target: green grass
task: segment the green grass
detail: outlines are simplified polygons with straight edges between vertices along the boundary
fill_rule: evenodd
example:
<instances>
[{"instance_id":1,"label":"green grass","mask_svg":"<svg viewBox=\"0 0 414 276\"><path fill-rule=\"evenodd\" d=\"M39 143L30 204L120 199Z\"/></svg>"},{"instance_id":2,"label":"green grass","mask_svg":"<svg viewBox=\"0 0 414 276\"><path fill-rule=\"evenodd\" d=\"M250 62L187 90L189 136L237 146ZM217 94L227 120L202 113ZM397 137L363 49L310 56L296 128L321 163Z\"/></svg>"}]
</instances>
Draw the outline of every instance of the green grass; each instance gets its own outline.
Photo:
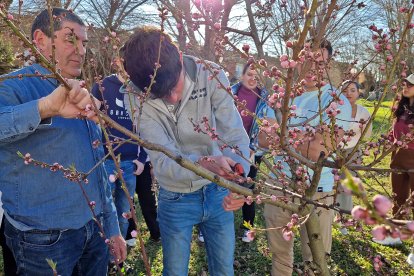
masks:
<instances>
[{"instance_id":1,"label":"green grass","mask_svg":"<svg viewBox=\"0 0 414 276\"><path fill-rule=\"evenodd\" d=\"M391 247L383 246L372 242L371 227L363 226L360 232L351 227L349 235L343 236L335 226L333 230L333 242L330 263L330 268L333 275L414 275L414 271L406 264L405 259L413 245L412 241L406 242L402 245ZM235 213L236 217L236 233L237 237L235 255L235 275L270 275L271 261L265 234L258 234L257 238L251 243L247 244L241 241L242 231L238 228L242 222L241 211ZM189 269L189 275L206 275L208 271L205 250L202 244L197 242L196 232L194 231ZM156 243L149 240L149 234L144 222L141 226L146 249L151 265L152 275L162 275L162 254L161 243ZM364 183L370 197L377 193L390 194L389 174L363 174ZM386 133L390 127L390 108L391 102L385 102L380 108L373 124L374 136L378 137L380 133ZM127 262L135 269L133 275L145 275L143 263L141 259L138 245L130 250ZM262 205L258 205L256 215L256 227L265 228ZM295 256L295 263L301 264L300 242L296 235L294 248ZM376 272L373 267L373 257L380 255L384 264L381 271ZM367 107L371 113L373 109L373 102L362 101L363 105ZM387 168L389 163L389 156L378 167ZM144 221L139 210L137 210L139 221ZM365 159L364 163L372 162L372 156ZM354 203L359 204L356 198ZM2 264L0 260L0 268Z\"/></svg>"},{"instance_id":2,"label":"green grass","mask_svg":"<svg viewBox=\"0 0 414 276\"><path fill-rule=\"evenodd\" d=\"M381 103L380 107L378 110L373 123L372 125L373 127L373 131L374 137L377 137L379 133L386 133L389 129L392 116L391 109L392 102L390 101L386 101L382 103ZM368 101L362 99L358 101L358 104L360 104L367 108L371 115L372 114L377 103L376 101Z\"/></svg>"}]
</instances>

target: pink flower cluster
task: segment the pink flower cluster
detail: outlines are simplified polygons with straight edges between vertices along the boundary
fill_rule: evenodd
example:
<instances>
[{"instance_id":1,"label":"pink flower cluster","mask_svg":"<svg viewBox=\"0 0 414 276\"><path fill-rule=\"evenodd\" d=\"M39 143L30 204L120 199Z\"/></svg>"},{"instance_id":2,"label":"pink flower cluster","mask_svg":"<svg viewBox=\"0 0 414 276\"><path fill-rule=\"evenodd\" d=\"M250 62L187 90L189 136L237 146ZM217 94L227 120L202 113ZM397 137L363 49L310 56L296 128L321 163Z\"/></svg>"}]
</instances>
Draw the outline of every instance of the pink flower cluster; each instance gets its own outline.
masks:
<instances>
[{"instance_id":1,"label":"pink flower cluster","mask_svg":"<svg viewBox=\"0 0 414 276\"><path fill-rule=\"evenodd\" d=\"M295 68L297 65L299 63L293 60L289 60L288 56L286 55L281 55L280 57L281 67L286 69L291 68Z\"/></svg>"},{"instance_id":2,"label":"pink flower cluster","mask_svg":"<svg viewBox=\"0 0 414 276\"><path fill-rule=\"evenodd\" d=\"M381 195L375 195L373 199L373 201L374 211L380 216L384 218L387 214L391 209L393 205L391 201L388 197ZM365 221L368 225L373 224L377 221L372 217L372 212L361 206L357 205L352 209L351 213L353 218L357 220L365 220Z\"/></svg>"},{"instance_id":3,"label":"pink flower cluster","mask_svg":"<svg viewBox=\"0 0 414 276\"><path fill-rule=\"evenodd\" d=\"M30 153L26 153L24 157L24 163L27 165L29 165L33 160L31 157Z\"/></svg>"},{"instance_id":4,"label":"pink flower cluster","mask_svg":"<svg viewBox=\"0 0 414 276\"><path fill-rule=\"evenodd\" d=\"M374 258L373 262L374 260L374 267L375 271L379 272L380 271L382 266L383 266L383 263L381 259L382 259L380 255L378 255Z\"/></svg>"},{"instance_id":5,"label":"pink flower cluster","mask_svg":"<svg viewBox=\"0 0 414 276\"><path fill-rule=\"evenodd\" d=\"M296 214L292 214L291 219L291 221L284 227L283 227L282 232L283 238L287 241L291 241L294 236L293 230L295 226L297 226L299 222L299 216Z\"/></svg>"},{"instance_id":6,"label":"pink flower cluster","mask_svg":"<svg viewBox=\"0 0 414 276\"><path fill-rule=\"evenodd\" d=\"M327 115L330 117L336 117L341 112L339 108L338 109L338 104L336 102L332 102L326 110Z\"/></svg>"}]
</instances>

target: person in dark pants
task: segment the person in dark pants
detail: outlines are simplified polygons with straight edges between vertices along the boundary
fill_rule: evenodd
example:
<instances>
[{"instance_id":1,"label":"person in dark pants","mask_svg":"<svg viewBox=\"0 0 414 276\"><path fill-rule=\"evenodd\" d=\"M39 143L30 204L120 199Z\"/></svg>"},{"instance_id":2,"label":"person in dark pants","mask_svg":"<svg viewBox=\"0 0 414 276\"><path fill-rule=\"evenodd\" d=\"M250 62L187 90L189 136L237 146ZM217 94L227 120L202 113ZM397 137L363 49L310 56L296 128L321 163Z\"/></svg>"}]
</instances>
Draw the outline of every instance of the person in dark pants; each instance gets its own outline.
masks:
<instances>
[{"instance_id":1,"label":"person in dark pants","mask_svg":"<svg viewBox=\"0 0 414 276\"><path fill-rule=\"evenodd\" d=\"M153 189L153 179L151 171L152 167L151 163L147 157L145 164L143 164L137 160L135 163L137 167L136 173L136 188L135 190L137 194L142 214L147 225L148 229L150 233L150 239L154 241L159 241L160 237L160 232L157 220L157 209L155 193L155 189ZM129 222L128 234L126 238L127 243L130 247L135 245L135 239L129 234L135 229L135 225L132 218ZM139 154L140 156L147 153L141 147L140 150L145 152Z\"/></svg>"},{"instance_id":2,"label":"person in dark pants","mask_svg":"<svg viewBox=\"0 0 414 276\"><path fill-rule=\"evenodd\" d=\"M12 276L17 275L17 269L15 260L12 252L6 244L6 241L4 233L4 223L5 219L3 214L0 231L0 246L2 247L3 263L4 272L4 276Z\"/></svg>"},{"instance_id":3,"label":"person in dark pants","mask_svg":"<svg viewBox=\"0 0 414 276\"><path fill-rule=\"evenodd\" d=\"M266 100L268 96L268 93L265 88L261 88L257 80L257 73L251 62L245 64L242 73L241 80L232 86L232 92L238 99L237 106L243 122L243 125L250 138L251 160L256 165L251 165L248 177L254 180L257 175L258 168L260 164L263 152L257 149L253 142L254 141L259 129L255 118L247 113L250 112L260 116L265 116L264 112L266 111ZM243 220L253 226L254 226L255 212L255 203L253 202L250 204L245 203L242 208ZM251 242L252 240L247 234L248 229L243 225L242 227L244 231L242 239L243 242ZM245 102L245 107L239 104ZM254 185L249 188L254 189Z\"/></svg>"}]
</instances>

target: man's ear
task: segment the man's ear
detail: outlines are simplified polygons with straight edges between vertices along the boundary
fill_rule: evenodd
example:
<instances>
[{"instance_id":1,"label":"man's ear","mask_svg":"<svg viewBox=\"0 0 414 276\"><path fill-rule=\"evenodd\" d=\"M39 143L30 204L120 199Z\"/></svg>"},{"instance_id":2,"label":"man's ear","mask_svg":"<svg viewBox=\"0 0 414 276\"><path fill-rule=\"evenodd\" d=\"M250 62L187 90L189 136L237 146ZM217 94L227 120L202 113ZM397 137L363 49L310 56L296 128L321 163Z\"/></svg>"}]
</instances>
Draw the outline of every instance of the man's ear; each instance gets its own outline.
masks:
<instances>
[{"instance_id":1,"label":"man's ear","mask_svg":"<svg viewBox=\"0 0 414 276\"><path fill-rule=\"evenodd\" d=\"M36 30L35 30L33 35L33 39L36 43L37 48L44 54L50 46L51 40L44 32L39 29L38 29Z\"/></svg>"}]
</instances>

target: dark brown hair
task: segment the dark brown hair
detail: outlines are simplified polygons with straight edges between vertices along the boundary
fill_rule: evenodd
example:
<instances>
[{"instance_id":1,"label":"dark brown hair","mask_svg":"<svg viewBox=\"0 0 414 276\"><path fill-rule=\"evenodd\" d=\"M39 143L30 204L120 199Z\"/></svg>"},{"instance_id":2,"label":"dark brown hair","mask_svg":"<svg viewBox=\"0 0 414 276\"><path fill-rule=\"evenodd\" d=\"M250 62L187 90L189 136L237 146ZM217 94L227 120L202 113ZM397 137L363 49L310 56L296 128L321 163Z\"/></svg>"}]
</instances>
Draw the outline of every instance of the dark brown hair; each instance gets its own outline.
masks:
<instances>
[{"instance_id":1,"label":"dark brown hair","mask_svg":"<svg viewBox=\"0 0 414 276\"><path fill-rule=\"evenodd\" d=\"M86 26L85 25L81 18L75 14L71 11L65 9L59 8L52 8L52 15L58 17L54 21L54 31L61 30L63 22L71 22L76 23L82 26ZM51 37L50 21L48 9L45 9L37 15L32 25L31 31L31 35L32 39L35 31L39 29L45 34L49 37Z\"/></svg>"},{"instance_id":2,"label":"dark brown hair","mask_svg":"<svg viewBox=\"0 0 414 276\"><path fill-rule=\"evenodd\" d=\"M394 115L398 121L401 117L403 115L407 112L408 113L407 115L406 122L410 123L414 123L414 104L412 105L410 105L409 98L404 96L403 95L401 99L398 103L398 105L394 113Z\"/></svg>"},{"instance_id":3,"label":"dark brown hair","mask_svg":"<svg viewBox=\"0 0 414 276\"><path fill-rule=\"evenodd\" d=\"M355 84L356 87L359 94L360 86L361 85L357 82L353 80L346 80L343 82L342 83L340 87L342 91L343 89L347 88L350 84Z\"/></svg>"},{"instance_id":4,"label":"dark brown hair","mask_svg":"<svg viewBox=\"0 0 414 276\"><path fill-rule=\"evenodd\" d=\"M329 58L331 58L333 54L333 49L330 41L324 38L322 38L319 45L319 48L324 49L325 49L329 52L328 53ZM311 47L314 47L314 45L313 45L315 40L316 39L312 38L307 41L307 42L311 44Z\"/></svg>"},{"instance_id":5,"label":"dark brown hair","mask_svg":"<svg viewBox=\"0 0 414 276\"><path fill-rule=\"evenodd\" d=\"M131 81L140 89L144 91L149 87L154 70L158 59L159 47L161 42L161 47L159 63L161 65L158 69L156 74L155 81L150 91L153 98L162 98L169 95L178 82L182 67L182 62L180 57L180 53L176 45L172 41L171 37L167 34L163 33L159 28L147 26L137 28L134 34L128 40L122 48L124 61L124 67L129 76Z\"/></svg>"},{"instance_id":6,"label":"dark brown hair","mask_svg":"<svg viewBox=\"0 0 414 276\"><path fill-rule=\"evenodd\" d=\"M248 61L244 66L242 71L242 75L246 74L247 71L253 63L253 61Z\"/></svg>"}]
</instances>

